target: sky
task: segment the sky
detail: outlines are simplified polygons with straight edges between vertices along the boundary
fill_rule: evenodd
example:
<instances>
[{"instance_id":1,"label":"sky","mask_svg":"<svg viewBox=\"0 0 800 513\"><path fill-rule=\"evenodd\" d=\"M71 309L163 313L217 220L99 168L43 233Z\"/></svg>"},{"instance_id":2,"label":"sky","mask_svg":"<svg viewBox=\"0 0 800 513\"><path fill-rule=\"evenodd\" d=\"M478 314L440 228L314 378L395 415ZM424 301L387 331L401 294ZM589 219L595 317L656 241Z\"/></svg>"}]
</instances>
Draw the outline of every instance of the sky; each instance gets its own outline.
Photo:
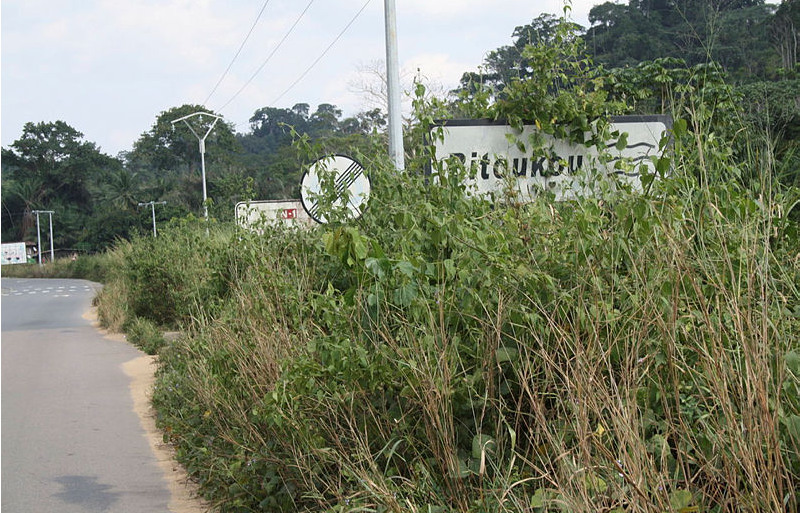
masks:
<instances>
[{"instance_id":1,"label":"sky","mask_svg":"<svg viewBox=\"0 0 800 513\"><path fill-rule=\"evenodd\" d=\"M320 103L334 103L347 117L373 106L367 90L375 88L385 55L384 4L382 0L268 0L218 0L2 0L0 7L0 139L4 148L20 137L24 123L63 120L111 156L130 150L140 135L151 128L160 112L187 103L204 105L225 117L240 133L249 130L248 119L261 107L288 108L297 103L309 103L312 110ZM527 24L542 13L562 14L564 0L396 0L399 61L405 87L416 73L435 91L454 89L464 71L476 70L488 52L511 43L514 27ZM588 11L602 0L572 0L571 20L588 27ZM261 17L222 82L215 88L261 11Z\"/></svg>"}]
</instances>

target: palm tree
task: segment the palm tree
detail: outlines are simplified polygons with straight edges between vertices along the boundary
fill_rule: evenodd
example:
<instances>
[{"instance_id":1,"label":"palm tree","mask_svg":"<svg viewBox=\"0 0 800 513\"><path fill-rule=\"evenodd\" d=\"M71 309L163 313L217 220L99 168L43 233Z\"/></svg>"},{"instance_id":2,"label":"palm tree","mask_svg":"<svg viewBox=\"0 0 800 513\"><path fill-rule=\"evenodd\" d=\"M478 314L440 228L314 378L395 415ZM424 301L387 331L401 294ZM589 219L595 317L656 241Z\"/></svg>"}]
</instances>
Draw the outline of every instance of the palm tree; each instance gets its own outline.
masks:
<instances>
[{"instance_id":1,"label":"palm tree","mask_svg":"<svg viewBox=\"0 0 800 513\"><path fill-rule=\"evenodd\" d=\"M22 209L22 220L16 233L22 241L35 224L33 210L43 208L43 202L50 192L41 178L34 176L21 180L17 179L4 181L2 198L3 208L9 214L7 218L11 225L15 226L14 220Z\"/></svg>"},{"instance_id":2,"label":"palm tree","mask_svg":"<svg viewBox=\"0 0 800 513\"><path fill-rule=\"evenodd\" d=\"M135 211L142 195L142 185L137 172L130 172L123 168L118 168L105 174L97 192L99 201L104 204L113 206L122 210L131 211Z\"/></svg>"}]
</instances>

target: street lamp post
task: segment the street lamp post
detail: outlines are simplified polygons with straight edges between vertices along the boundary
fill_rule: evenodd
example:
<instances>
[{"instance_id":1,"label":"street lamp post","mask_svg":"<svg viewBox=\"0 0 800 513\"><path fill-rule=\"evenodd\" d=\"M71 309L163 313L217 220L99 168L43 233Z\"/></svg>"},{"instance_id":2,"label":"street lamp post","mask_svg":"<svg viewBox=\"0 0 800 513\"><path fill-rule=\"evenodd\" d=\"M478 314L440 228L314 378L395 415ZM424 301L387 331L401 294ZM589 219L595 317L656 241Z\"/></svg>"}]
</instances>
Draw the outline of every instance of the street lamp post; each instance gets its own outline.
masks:
<instances>
[{"instance_id":1,"label":"street lamp post","mask_svg":"<svg viewBox=\"0 0 800 513\"><path fill-rule=\"evenodd\" d=\"M157 202L155 201L149 201L151 202L138 203L139 207L151 205L152 213L153 233L154 239L157 235L156 227L155 208L155 204L164 205L168 202L164 201Z\"/></svg>"},{"instance_id":2,"label":"street lamp post","mask_svg":"<svg viewBox=\"0 0 800 513\"><path fill-rule=\"evenodd\" d=\"M177 123L183 121L198 140L201 157L201 167L203 191L203 197L204 217L207 223L208 219L207 193L206 184L205 161L205 140L213 129L215 125L223 117L206 112L197 112L171 121L173 126ZM213 122L203 136L201 137L189 123L189 119L200 115L200 119L202 122L202 116L208 116L213 118Z\"/></svg>"}]
</instances>

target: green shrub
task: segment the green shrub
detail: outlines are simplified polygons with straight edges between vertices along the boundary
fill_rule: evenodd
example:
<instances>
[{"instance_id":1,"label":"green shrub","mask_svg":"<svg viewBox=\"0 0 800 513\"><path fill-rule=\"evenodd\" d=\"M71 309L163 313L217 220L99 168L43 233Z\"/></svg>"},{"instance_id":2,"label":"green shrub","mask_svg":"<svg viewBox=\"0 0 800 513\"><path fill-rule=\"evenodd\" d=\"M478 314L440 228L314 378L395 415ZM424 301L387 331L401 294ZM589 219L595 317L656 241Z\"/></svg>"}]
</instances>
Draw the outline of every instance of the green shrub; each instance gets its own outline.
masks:
<instances>
[{"instance_id":1,"label":"green shrub","mask_svg":"<svg viewBox=\"0 0 800 513\"><path fill-rule=\"evenodd\" d=\"M159 325L172 326L195 317L212 314L226 295L228 286L227 274L230 256L228 248L230 241L223 228L216 226L207 236L205 225L192 218L173 222L162 230L157 238L143 236L134 238L130 244L122 245L121 250L125 263L121 270L129 295L131 309L134 315L151 320Z\"/></svg>"},{"instance_id":2,"label":"green shrub","mask_svg":"<svg viewBox=\"0 0 800 513\"><path fill-rule=\"evenodd\" d=\"M527 511L791 511L797 509L800 484L800 401L797 383L800 346L800 245L791 212L800 194L773 181L769 147L717 137L715 119L736 119L717 85L708 97L685 90L676 117L672 153L662 157L672 170L643 195L618 184L598 196L557 203L545 195L522 206L509 197L476 198L464 193L463 169L444 175L436 164L426 176L427 149L421 143L438 108L419 99L409 169L399 175L379 151L372 157L359 155L374 181L370 207L359 221L302 231L268 229L261 236L176 225L159 241L139 239L124 249L124 277L136 314L182 324L188 336L163 349L153 399L165 437L177 446L178 457L222 511ZM501 107L521 116L548 115L543 128L566 131L559 118L583 124L581 87L559 91L559 84L601 86L599 81L581 81L584 62L563 63L564 53L529 47L526 57L550 60L552 84L518 84ZM526 104L526 90L535 93L539 103ZM599 91L586 101L602 102Z\"/></svg>"},{"instance_id":3,"label":"green shrub","mask_svg":"<svg viewBox=\"0 0 800 513\"><path fill-rule=\"evenodd\" d=\"M34 264L28 264L6 265L2 266L2 276L7 277L34 278L59 278L82 279L103 283L106 279L110 266L105 253L93 255L82 255L73 260L69 258L57 259L53 262L49 262L42 265Z\"/></svg>"},{"instance_id":4,"label":"green shrub","mask_svg":"<svg viewBox=\"0 0 800 513\"><path fill-rule=\"evenodd\" d=\"M159 350L165 343L162 333L157 326L147 319L136 318L131 321L127 322L123 328L127 336L127 340L148 354L152 355L157 354Z\"/></svg>"}]
</instances>

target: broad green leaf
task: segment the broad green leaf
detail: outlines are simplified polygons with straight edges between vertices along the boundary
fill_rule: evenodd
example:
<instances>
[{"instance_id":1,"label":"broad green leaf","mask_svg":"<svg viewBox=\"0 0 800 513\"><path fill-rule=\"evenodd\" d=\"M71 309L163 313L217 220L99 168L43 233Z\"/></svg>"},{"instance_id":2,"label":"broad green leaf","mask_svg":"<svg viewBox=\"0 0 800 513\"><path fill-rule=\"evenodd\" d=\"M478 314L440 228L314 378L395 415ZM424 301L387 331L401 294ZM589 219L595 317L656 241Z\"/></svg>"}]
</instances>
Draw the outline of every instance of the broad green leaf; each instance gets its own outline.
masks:
<instances>
[{"instance_id":1,"label":"broad green leaf","mask_svg":"<svg viewBox=\"0 0 800 513\"><path fill-rule=\"evenodd\" d=\"M623 132L620 136L615 146L618 151L623 151L628 145L628 134L627 132Z\"/></svg>"},{"instance_id":2,"label":"broad green leaf","mask_svg":"<svg viewBox=\"0 0 800 513\"><path fill-rule=\"evenodd\" d=\"M394 295L394 302L399 306L409 306L416 297L417 295L417 286L413 283L408 283L395 290Z\"/></svg>"},{"instance_id":3,"label":"broad green leaf","mask_svg":"<svg viewBox=\"0 0 800 513\"><path fill-rule=\"evenodd\" d=\"M496 443L491 436L479 433L472 438L472 449L471 454L473 458L480 459L483 452L491 454L496 450Z\"/></svg>"},{"instance_id":4,"label":"broad green leaf","mask_svg":"<svg viewBox=\"0 0 800 513\"><path fill-rule=\"evenodd\" d=\"M543 488L538 488L535 493L531 496L530 503L531 508L540 508L544 507L547 499L547 491Z\"/></svg>"},{"instance_id":5,"label":"broad green leaf","mask_svg":"<svg viewBox=\"0 0 800 513\"><path fill-rule=\"evenodd\" d=\"M691 506L693 499L692 493L688 490L683 489L674 491L670 496L670 504L673 509L680 512Z\"/></svg>"},{"instance_id":6,"label":"broad green leaf","mask_svg":"<svg viewBox=\"0 0 800 513\"><path fill-rule=\"evenodd\" d=\"M508 347L499 347L496 351L496 360L498 364L506 362L512 362L518 360L518 351L516 348Z\"/></svg>"},{"instance_id":7,"label":"broad green leaf","mask_svg":"<svg viewBox=\"0 0 800 513\"><path fill-rule=\"evenodd\" d=\"M408 277L413 277L415 269L414 265L407 261L401 261L396 263L394 267L404 275Z\"/></svg>"}]
</instances>

